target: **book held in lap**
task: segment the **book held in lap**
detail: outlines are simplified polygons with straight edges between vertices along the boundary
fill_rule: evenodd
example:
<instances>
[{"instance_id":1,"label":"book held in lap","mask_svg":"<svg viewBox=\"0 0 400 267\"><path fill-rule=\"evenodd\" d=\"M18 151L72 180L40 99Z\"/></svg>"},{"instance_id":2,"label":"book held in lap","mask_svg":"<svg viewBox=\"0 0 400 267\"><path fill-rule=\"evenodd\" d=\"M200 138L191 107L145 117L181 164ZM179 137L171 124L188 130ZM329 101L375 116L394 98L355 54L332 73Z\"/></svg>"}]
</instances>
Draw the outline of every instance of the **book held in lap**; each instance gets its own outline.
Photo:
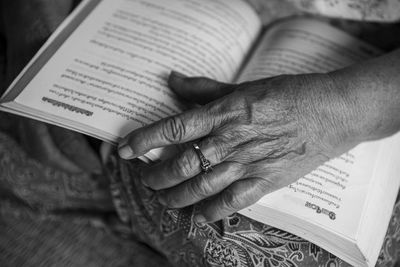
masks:
<instances>
[{"instance_id":1,"label":"book held in lap","mask_svg":"<svg viewBox=\"0 0 400 267\"><path fill-rule=\"evenodd\" d=\"M333 27L314 19L304 18L293 18L273 24L264 30L260 19L250 5L244 0L170 0L166 1L148 0L85 0L80 5L56 31L12 84L1 99L1 110L43 121L87 134L111 143L116 143L131 131L161 119L184 111L186 107L167 86L167 79L171 69L191 76L204 76L225 82L234 83L285 74L294 74L332 71L380 55L380 51ZM383 140L362 144L345 154L326 163L291 185L264 197L256 204L241 211L244 215L300 236L316 244L353 265L360 266L374 266L380 250L400 184L400 165L395 162L400 156L400 135ZM146 154L147 159L155 160L162 157L162 148Z\"/></svg>"}]
</instances>

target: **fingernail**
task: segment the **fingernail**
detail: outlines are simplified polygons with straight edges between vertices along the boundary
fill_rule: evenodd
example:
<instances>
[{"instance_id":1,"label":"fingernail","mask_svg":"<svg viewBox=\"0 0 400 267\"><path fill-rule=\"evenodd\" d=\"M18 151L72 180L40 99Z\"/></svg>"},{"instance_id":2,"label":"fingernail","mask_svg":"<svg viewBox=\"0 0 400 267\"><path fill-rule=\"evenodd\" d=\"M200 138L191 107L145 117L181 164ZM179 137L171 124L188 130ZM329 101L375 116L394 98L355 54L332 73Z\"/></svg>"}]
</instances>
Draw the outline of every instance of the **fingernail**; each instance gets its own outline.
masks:
<instances>
[{"instance_id":1,"label":"fingernail","mask_svg":"<svg viewBox=\"0 0 400 267\"><path fill-rule=\"evenodd\" d=\"M173 75L175 79L176 78L182 79L187 78L187 76L181 73L176 71L172 71L171 73L172 77Z\"/></svg>"},{"instance_id":2,"label":"fingernail","mask_svg":"<svg viewBox=\"0 0 400 267\"><path fill-rule=\"evenodd\" d=\"M121 146L118 150L119 156L124 159L131 159L135 157L134 153L133 152L133 151L129 145L125 145Z\"/></svg>"},{"instance_id":3,"label":"fingernail","mask_svg":"<svg viewBox=\"0 0 400 267\"><path fill-rule=\"evenodd\" d=\"M204 223L206 222L206 218L202 215L198 214L199 215L195 215L194 218L195 222L200 223Z\"/></svg>"}]
</instances>

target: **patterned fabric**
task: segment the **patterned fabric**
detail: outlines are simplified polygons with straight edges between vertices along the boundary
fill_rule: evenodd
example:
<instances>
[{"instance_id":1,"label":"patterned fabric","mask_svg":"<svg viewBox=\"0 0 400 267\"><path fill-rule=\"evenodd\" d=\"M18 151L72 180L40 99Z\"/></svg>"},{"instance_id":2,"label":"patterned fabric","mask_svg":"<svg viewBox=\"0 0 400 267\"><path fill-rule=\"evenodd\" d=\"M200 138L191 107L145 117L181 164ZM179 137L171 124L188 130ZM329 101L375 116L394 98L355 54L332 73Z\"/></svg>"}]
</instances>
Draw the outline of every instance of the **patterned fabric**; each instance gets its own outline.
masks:
<instances>
[{"instance_id":1,"label":"patterned fabric","mask_svg":"<svg viewBox=\"0 0 400 267\"><path fill-rule=\"evenodd\" d=\"M374 21L383 21L387 22L400 20L400 1L396 0L304 0L300 1L296 0L288 0L298 8L303 11L320 14L326 16L351 19L355 20Z\"/></svg>"},{"instance_id":2,"label":"patterned fabric","mask_svg":"<svg viewBox=\"0 0 400 267\"><path fill-rule=\"evenodd\" d=\"M396 0L246 0L254 6L261 16L265 24L280 18L292 15L303 13L314 14L326 17L364 21L375 22L395 22L400 21L400 1Z\"/></svg>"},{"instance_id":3,"label":"patterned fabric","mask_svg":"<svg viewBox=\"0 0 400 267\"><path fill-rule=\"evenodd\" d=\"M179 210L169 210L159 204L151 191L143 187L136 179L138 170L143 163L138 161L124 162L114 156L110 157L104 174L92 175L81 173L71 174L40 163L25 152L32 147L22 148L15 131L16 117L0 114L0 267L31 266L170 266L166 259L174 266L280 266L284 267L301 266L347 266L349 265L317 246L298 237L275 228L256 222L237 214L213 224L195 224L192 219L196 207ZM394 21L400 18L400 0L249 0L263 16L266 23L278 18L304 12L328 16L373 21ZM400 254L400 202L397 201L377 266L382 267L395 266ZM392 37L400 36L390 29L384 31L374 25L372 34L363 38L376 42L386 49L394 48L393 38L381 37L385 32ZM365 31L365 27L351 24L352 32L358 35ZM0 73L4 74L5 59L0 57ZM84 157L85 153L83 148L79 153Z\"/></svg>"},{"instance_id":4,"label":"patterned fabric","mask_svg":"<svg viewBox=\"0 0 400 267\"><path fill-rule=\"evenodd\" d=\"M158 203L153 192L143 187L136 179L138 170L144 164L140 161L124 162L113 155L105 168L111 182L110 186L115 205L120 213L120 219L116 216L108 190L99 177L84 175L71 175L41 164L29 157L13 139L0 132L0 266L162 266L170 266L161 254L165 255L174 266L311 266L347 266L349 265L315 245L293 235L235 214L217 223L209 224L197 224L193 222L194 207L178 210L168 210ZM400 202L395 208L386 239L377 266L394 266L400 252ZM161 253L148 248L143 242Z\"/></svg>"},{"instance_id":5,"label":"patterned fabric","mask_svg":"<svg viewBox=\"0 0 400 267\"><path fill-rule=\"evenodd\" d=\"M116 202L116 207L124 221L131 226L132 231L144 241L160 251L176 266L244 266L248 267L275 266L289 267L302 266L351 266L340 259L317 246L299 237L261 223L252 220L239 214L235 214L217 223L205 224L199 224L193 221L193 215L197 207L174 210L167 209L158 203L152 191L143 187L137 178L139 170L144 165L139 161L125 162L112 157L107 167L110 176L112 192ZM394 266L400 254L400 202L397 202L390 225L377 265L381 267Z\"/></svg>"},{"instance_id":6,"label":"patterned fabric","mask_svg":"<svg viewBox=\"0 0 400 267\"><path fill-rule=\"evenodd\" d=\"M70 174L42 164L31 158L10 136L6 135L3 131L12 129L12 121L16 121L16 117L10 116L8 121L0 112L0 267L29 267L33 266L44 267L52 266L63 267L69 266L86 267L165 266L169 266L164 257L146 245L138 241L129 228L122 224L115 213L105 176L96 176L84 174Z\"/></svg>"}]
</instances>

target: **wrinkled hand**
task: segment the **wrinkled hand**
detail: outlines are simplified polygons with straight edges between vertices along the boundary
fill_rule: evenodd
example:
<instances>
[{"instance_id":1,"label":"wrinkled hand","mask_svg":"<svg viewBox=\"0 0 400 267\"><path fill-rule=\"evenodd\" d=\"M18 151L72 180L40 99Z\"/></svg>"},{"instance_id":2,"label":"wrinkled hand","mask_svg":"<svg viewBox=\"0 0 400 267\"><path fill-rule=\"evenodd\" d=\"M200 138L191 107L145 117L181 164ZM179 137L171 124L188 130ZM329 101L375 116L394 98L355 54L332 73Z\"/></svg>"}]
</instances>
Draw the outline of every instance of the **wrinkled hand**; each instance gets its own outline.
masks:
<instances>
[{"instance_id":1,"label":"wrinkled hand","mask_svg":"<svg viewBox=\"0 0 400 267\"><path fill-rule=\"evenodd\" d=\"M197 222L207 222L219 220L254 203L266 194L288 185L311 171L329 159L342 153L351 148L356 142L349 138L351 129L348 112L353 112L343 93L336 90L329 75L317 74L297 76L283 76L235 85L223 84L204 78L186 78L179 74L173 74L168 84L182 97L205 105L200 107L163 120L132 132L121 142L119 150L121 157L130 159L142 155L154 148L196 141L206 158L210 160L214 170L206 174L201 171L199 159L192 146L173 158L143 170L141 179L145 185L158 192L160 202L172 208L180 208L203 201L200 212L196 217Z\"/></svg>"},{"instance_id":2,"label":"wrinkled hand","mask_svg":"<svg viewBox=\"0 0 400 267\"><path fill-rule=\"evenodd\" d=\"M5 84L9 84L19 73L45 41L57 27L66 17L72 9L74 1L70 0L14 0L12 1L2 1L2 14L3 21L2 30L7 44ZM87 172L88 173L99 173L102 171L100 161L83 136L73 132L39 122L22 118L18 118L15 123L18 124L19 136L20 142L32 156L44 163L71 173Z\"/></svg>"}]
</instances>

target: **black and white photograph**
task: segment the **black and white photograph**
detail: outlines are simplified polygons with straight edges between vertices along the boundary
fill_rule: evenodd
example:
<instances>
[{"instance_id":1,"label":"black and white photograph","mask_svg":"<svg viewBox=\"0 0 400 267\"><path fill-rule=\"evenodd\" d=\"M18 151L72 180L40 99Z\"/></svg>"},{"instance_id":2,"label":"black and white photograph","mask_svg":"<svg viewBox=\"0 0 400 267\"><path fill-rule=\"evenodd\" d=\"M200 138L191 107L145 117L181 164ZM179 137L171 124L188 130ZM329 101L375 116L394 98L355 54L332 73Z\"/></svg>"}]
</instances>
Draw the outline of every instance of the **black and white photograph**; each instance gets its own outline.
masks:
<instances>
[{"instance_id":1,"label":"black and white photograph","mask_svg":"<svg viewBox=\"0 0 400 267\"><path fill-rule=\"evenodd\" d=\"M400 267L400 0L0 0L0 267L351 267Z\"/></svg>"}]
</instances>

